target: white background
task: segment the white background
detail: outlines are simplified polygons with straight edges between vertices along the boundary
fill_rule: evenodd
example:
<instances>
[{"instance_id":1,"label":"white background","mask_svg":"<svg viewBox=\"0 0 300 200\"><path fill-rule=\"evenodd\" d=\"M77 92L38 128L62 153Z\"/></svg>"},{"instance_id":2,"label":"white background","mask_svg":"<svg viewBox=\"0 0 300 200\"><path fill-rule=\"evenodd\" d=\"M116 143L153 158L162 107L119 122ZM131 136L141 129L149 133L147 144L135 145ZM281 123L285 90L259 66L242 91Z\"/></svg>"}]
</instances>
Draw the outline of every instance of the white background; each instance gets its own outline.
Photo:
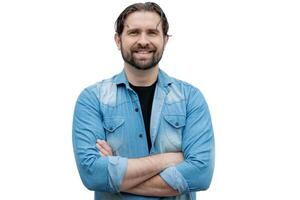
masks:
<instances>
[{"instance_id":1,"label":"white background","mask_svg":"<svg viewBox=\"0 0 300 200\"><path fill-rule=\"evenodd\" d=\"M201 89L207 99L213 119L216 141L216 169L211 187L208 191L198 193L198 199L206 200L227 199L235 200L272 199L300 199L299 191L300 183L299 139L300 129L300 74L298 70L300 66L300 7L298 2L289 0L215 1L164 1L157 1L165 11L169 20L171 37L160 66L171 75L191 83ZM0 199L52 199L70 199L74 200L93 199L93 193L84 188L80 180L74 161L71 139L71 128L74 105L80 91L87 86L121 71L123 62L113 40L115 20L124 7L136 1L102 1L54 0L50 1L32 0L23 1L3 0L0 4L0 167Z\"/></svg>"}]
</instances>

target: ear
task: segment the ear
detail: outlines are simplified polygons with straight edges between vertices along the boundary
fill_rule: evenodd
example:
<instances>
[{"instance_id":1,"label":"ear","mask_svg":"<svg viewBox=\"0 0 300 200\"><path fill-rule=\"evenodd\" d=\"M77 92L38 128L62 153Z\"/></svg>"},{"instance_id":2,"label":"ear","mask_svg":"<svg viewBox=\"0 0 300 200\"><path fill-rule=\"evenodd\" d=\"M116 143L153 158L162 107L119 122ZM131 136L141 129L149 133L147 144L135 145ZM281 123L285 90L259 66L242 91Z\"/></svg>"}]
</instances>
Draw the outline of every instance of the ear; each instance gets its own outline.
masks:
<instances>
[{"instance_id":1,"label":"ear","mask_svg":"<svg viewBox=\"0 0 300 200\"><path fill-rule=\"evenodd\" d=\"M169 38L169 36L167 35L165 36L164 37L164 48L168 42Z\"/></svg>"},{"instance_id":2,"label":"ear","mask_svg":"<svg viewBox=\"0 0 300 200\"><path fill-rule=\"evenodd\" d=\"M121 49L121 39L118 33L116 33L115 32L114 39L119 50Z\"/></svg>"}]
</instances>

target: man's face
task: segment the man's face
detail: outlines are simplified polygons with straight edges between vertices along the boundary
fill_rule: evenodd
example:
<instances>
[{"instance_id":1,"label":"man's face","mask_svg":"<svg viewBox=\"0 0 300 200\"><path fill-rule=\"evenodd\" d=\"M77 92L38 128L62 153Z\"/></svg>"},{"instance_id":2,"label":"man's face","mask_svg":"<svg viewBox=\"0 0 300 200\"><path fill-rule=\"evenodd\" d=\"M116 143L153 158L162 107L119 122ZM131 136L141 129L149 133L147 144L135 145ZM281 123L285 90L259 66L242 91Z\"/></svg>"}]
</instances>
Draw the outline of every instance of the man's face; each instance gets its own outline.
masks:
<instances>
[{"instance_id":1,"label":"man's face","mask_svg":"<svg viewBox=\"0 0 300 200\"><path fill-rule=\"evenodd\" d=\"M162 26L160 21L160 17L157 13L153 12L143 11L139 11L131 14L126 18L123 31L121 35L116 34L115 38L117 45L121 51L125 63L137 69L142 70L146 70L157 66L157 65L161 59L168 37L163 34Z\"/></svg>"}]
</instances>

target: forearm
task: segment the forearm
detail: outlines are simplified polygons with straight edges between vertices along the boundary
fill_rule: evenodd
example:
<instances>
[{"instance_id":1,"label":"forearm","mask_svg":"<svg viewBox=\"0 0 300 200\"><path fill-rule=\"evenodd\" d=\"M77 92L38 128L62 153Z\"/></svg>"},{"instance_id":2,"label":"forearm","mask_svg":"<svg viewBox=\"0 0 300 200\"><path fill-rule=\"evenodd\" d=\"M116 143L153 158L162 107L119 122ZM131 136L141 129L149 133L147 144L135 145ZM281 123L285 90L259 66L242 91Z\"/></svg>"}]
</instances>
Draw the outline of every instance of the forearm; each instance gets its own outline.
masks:
<instances>
[{"instance_id":1,"label":"forearm","mask_svg":"<svg viewBox=\"0 0 300 200\"><path fill-rule=\"evenodd\" d=\"M135 187L128 190L124 191L125 192L137 195L150 196L156 196L160 197L171 196L175 196L179 195L179 192L175 190L171 187L158 175L155 176L136 186Z\"/></svg>"},{"instance_id":2,"label":"forearm","mask_svg":"<svg viewBox=\"0 0 300 200\"><path fill-rule=\"evenodd\" d=\"M179 163L183 160L182 155L181 153L162 153L164 154L159 154L151 156L141 158L133 159L128 159L128 164L126 172L121 185L121 191L128 191L128 190L137 186L146 181L152 177L158 174L166 168L174 164L178 164Z\"/></svg>"},{"instance_id":3,"label":"forearm","mask_svg":"<svg viewBox=\"0 0 300 200\"><path fill-rule=\"evenodd\" d=\"M173 165L181 163L184 159L183 158L183 154L180 152L172 153L166 153L158 154L141 158L132 159L128 159L127 166L120 188L121 191L128 192L130 189L135 188L134 192L135 191L139 191L151 183L150 187L153 184L157 185L156 189L157 188L164 186L165 189L171 189L162 184L165 182L158 176L155 178L149 179L160 173L165 169ZM112 156L112 150L106 141L102 140L97 140L96 145L100 152L101 156ZM140 187L136 186L140 185Z\"/></svg>"}]
</instances>

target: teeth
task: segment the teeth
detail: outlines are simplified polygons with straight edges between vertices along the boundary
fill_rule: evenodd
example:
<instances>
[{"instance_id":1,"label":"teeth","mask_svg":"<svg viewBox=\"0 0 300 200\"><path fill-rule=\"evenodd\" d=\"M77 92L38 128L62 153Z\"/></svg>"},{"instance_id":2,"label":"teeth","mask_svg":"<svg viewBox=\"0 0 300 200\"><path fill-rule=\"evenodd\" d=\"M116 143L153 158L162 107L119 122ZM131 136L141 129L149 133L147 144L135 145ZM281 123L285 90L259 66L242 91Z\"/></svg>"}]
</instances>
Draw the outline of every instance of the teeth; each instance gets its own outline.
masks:
<instances>
[{"instance_id":1,"label":"teeth","mask_svg":"<svg viewBox=\"0 0 300 200\"><path fill-rule=\"evenodd\" d=\"M149 51L138 51L135 53L147 54L148 53L152 53Z\"/></svg>"}]
</instances>

